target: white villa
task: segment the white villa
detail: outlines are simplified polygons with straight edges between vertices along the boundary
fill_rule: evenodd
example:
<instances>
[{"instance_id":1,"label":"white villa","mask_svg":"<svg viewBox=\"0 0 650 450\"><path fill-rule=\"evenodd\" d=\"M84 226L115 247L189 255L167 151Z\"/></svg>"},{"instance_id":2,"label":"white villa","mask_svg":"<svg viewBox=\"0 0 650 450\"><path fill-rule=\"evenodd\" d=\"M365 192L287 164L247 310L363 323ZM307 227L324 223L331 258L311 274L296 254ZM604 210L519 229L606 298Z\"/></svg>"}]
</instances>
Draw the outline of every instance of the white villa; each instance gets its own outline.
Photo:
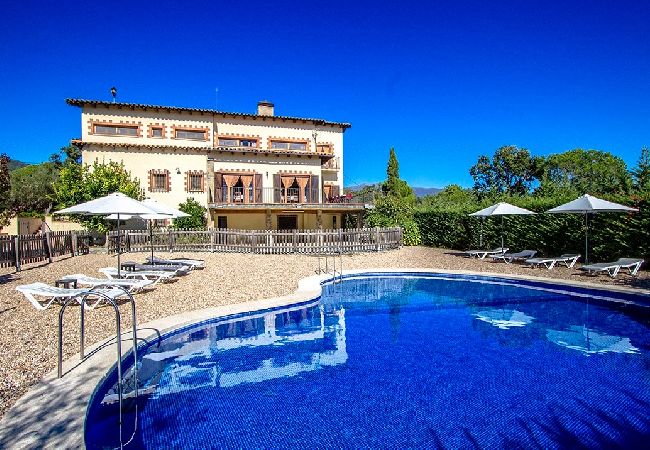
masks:
<instances>
[{"instance_id":1,"label":"white villa","mask_svg":"<svg viewBox=\"0 0 650 450\"><path fill-rule=\"evenodd\" d=\"M208 226L237 229L308 229L341 228L343 213L361 214L364 204L352 203L350 197L343 195L343 134L350 124L317 119L274 115L274 105L267 101L259 101L256 114L225 112L207 109L123 103L68 98L67 104L81 108L81 139L71 141L82 149L83 164L112 161L121 162L140 182L147 196L176 207L190 197L208 208Z\"/></svg>"}]
</instances>

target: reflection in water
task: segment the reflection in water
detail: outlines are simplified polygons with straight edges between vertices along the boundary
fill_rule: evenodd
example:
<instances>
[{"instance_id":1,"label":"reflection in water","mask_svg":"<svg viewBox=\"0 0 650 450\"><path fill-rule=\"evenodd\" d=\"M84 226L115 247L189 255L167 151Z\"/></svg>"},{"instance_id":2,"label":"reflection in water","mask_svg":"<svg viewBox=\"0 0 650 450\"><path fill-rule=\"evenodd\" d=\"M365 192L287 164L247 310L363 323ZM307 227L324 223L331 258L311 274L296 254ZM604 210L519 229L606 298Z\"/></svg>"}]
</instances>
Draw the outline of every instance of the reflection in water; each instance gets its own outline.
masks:
<instances>
[{"instance_id":1,"label":"reflection in water","mask_svg":"<svg viewBox=\"0 0 650 450\"><path fill-rule=\"evenodd\" d=\"M547 331L547 338L554 343L567 348L579 351L585 354L608 353L608 352L619 353L638 353L639 349L632 345L630 338L618 336L602 334L596 332L584 326L571 326L569 331L564 331L549 329Z\"/></svg>"},{"instance_id":2,"label":"reflection in water","mask_svg":"<svg viewBox=\"0 0 650 450\"><path fill-rule=\"evenodd\" d=\"M514 327L522 327L530 324L534 318L518 310L506 309L492 309L480 311L474 314L477 319L489 323L498 328L503 329L508 329Z\"/></svg>"},{"instance_id":3,"label":"reflection in water","mask_svg":"<svg viewBox=\"0 0 650 450\"><path fill-rule=\"evenodd\" d=\"M234 319L222 322L189 334L183 333L164 341L162 346L145 354L137 371L142 395L152 394L152 399L170 394L207 387L230 387L245 383L257 383L272 379L295 376L301 373L317 370L323 367L344 364L348 358L345 339L345 311L343 307L327 309L318 302L249 316L244 319ZM313 346L313 351L304 352L305 348L286 348L275 353L271 352L264 353L265 357L254 359L263 353L245 350L262 346L293 347L305 344ZM111 403L117 400L115 386L104 398L104 403ZM132 370L125 377L132 386ZM233 364L232 360L246 360L240 364ZM239 356L229 353L246 352Z\"/></svg>"}]
</instances>

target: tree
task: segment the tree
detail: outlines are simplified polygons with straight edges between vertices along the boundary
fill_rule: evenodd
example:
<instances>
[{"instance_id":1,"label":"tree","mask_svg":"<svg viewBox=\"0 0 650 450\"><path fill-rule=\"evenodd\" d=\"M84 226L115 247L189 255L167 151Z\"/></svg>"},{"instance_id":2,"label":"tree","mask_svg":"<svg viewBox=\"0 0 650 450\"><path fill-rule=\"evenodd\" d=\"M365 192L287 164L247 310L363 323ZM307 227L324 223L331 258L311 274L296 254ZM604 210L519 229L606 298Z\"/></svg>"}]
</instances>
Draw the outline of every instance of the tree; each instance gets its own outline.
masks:
<instances>
[{"instance_id":1,"label":"tree","mask_svg":"<svg viewBox=\"0 0 650 450\"><path fill-rule=\"evenodd\" d=\"M501 147L495 151L492 159L484 155L480 156L476 164L470 168L470 174L474 180L474 190L481 196L498 194L517 195L524 195L528 193L537 173L537 160L531 156L527 149L511 145Z\"/></svg>"},{"instance_id":2,"label":"tree","mask_svg":"<svg viewBox=\"0 0 650 450\"><path fill-rule=\"evenodd\" d=\"M40 164L24 166L11 172L11 203L13 208L16 213L35 213L44 214L49 213L52 208L56 203L56 193L54 188L59 172L55 164L49 162Z\"/></svg>"},{"instance_id":3,"label":"tree","mask_svg":"<svg viewBox=\"0 0 650 450\"><path fill-rule=\"evenodd\" d=\"M389 159L387 165L387 179L382 185L382 192L386 195L394 196L410 203L415 203L416 199L414 192L407 182L399 178L399 165L394 148L391 148L389 154Z\"/></svg>"},{"instance_id":4,"label":"tree","mask_svg":"<svg viewBox=\"0 0 650 450\"><path fill-rule=\"evenodd\" d=\"M641 155L637 163L637 166L632 170L632 174L634 182L634 187L637 192L645 192L650 193L650 150L644 146L641 151Z\"/></svg>"},{"instance_id":5,"label":"tree","mask_svg":"<svg viewBox=\"0 0 650 450\"><path fill-rule=\"evenodd\" d=\"M198 202L192 198L187 198L186 202L179 204L179 209L190 216L178 218L173 220L175 228L205 228L207 221L206 215L207 209Z\"/></svg>"},{"instance_id":6,"label":"tree","mask_svg":"<svg viewBox=\"0 0 650 450\"><path fill-rule=\"evenodd\" d=\"M10 198L11 184L9 169L10 158L4 152L0 156L0 226L6 225L11 214L11 202Z\"/></svg>"},{"instance_id":7,"label":"tree","mask_svg":"<svg viewBox=\"0 0 650 450\"><path fill-rule=\"evenodd\" d=\"M467 205L476 205L478 200L474 191L470 189L465 189L458 185L454 184L447 186L441 191L434 195L428 195L422 199L422 207L427 208L441 210L451 210L466 209Z\"/></svg>"},{"instance_id":8,"label":"tree","mask_svg":"<svg viewBox=\"0 0 650 450\"><path fill-rule=\"evenodd\" d=\"M59 177L54 187L60 207L67 207L107 195L116 192L120 192L130 197L140 200L144 199L144 193L137 178L132 178L130 172L126 170L123 164L112 161L105 163L94 162L92 166L81 165L71 160L64 163L59 173ZM104 232L109 228L103 218L95 217L80 217L74 218L89 228Z\"/></svg>"},{"instance_id":9,"label":"tree","mask_svg":"<svg viewBox=\"0 0 650 450\"><path fill-rule=\"evenodd\" d=\"M387 179L382 185L382 195L375 197L375 207L367 213L367 220L368 226L401 226L404 230L404 241L405 245L416 245L420 243L419 234L416 224L413 219L413 209L416 203L416 197L412 189L407 182L399 178L399 166L395 152L391 147L387 167Z\"/></svg>"},{"instance_id":10,"label":"tree","mask_svg":"<svg viewBox=\"0 0 650 450\"><path fill-rule=\"evenodd\" d=\"M574 195L578 195L587 193L595 195L602 194L624 194L629 193L632 181L625 162L620 158L608 152L593 150L576 149L562 153L552 155L542 160L541 167L540 186L536 193L540 195L553 195L559 193L570 193Z\"/></svg>"}]
</instances>

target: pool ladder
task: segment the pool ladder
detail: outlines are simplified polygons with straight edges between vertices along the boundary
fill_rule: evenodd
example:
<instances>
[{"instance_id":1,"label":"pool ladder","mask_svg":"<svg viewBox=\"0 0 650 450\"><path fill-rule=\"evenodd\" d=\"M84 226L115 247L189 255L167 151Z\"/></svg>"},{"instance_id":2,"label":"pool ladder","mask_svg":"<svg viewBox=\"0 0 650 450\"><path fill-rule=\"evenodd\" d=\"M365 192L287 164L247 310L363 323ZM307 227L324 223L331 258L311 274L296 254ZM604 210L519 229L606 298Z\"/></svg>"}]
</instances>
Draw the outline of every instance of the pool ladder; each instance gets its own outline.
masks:
<instances>
[{"instance_id":1,"label":"pool ladder","mask_svg":"<svg viewBox=\"0 0 650 450\"><path fill-rule=\"evenodd\" d=\"M335 283L340 282L342 278L342 273L343 269L342 264L342 253L340 250L336 253L324 253L318 255L318 265L317 274L331 274ZM338 258L338 271L337 268L337 256Z\"/></svg>"},{"instance_id":2,"label":"pool ladder","mask_svg":"<svg viewBox=\"0 0 650 450\"><path fill-rule=\"evenodd\" d=\"M117 382L117 392L119 404L120 441L121 438L124 382L121 363L122 357L122 350L121 343L122 339L120 315L117 300L106 295L98 289L109 287L107 286L97 286L85 293L80 298L80 361L85 358L84 345L85 320L84 315L85 307L88 296L98 297L100 301L105 301L112 306L115 312L116 330L116 339L117 355L116 364L118 381ZM132 321L132 334L133 346L132 350L134 359L133 371L134 387L134 391L136 402L138 395L137 358L137 332L135 302L132 295L126 290L120 286L111 285L110 288L123 290L131 305ZM80 297L73 297L65 300L62 305L59 315L58 334L58 378L63 378L63 318L66 307L71 303L76 303Z\"/></svg>"}]
</instances>

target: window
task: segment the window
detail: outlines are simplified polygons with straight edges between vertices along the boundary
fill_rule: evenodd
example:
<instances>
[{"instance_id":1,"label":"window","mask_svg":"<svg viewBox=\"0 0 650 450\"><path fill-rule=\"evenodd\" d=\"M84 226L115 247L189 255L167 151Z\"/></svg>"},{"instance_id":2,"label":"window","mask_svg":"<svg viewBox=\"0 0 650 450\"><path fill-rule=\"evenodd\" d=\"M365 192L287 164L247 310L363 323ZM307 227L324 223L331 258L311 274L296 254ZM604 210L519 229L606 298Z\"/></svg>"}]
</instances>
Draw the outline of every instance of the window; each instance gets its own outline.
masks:
<instances>
[{"instance_id":1,"label":"window","mask_svg":"<svg viewBox=\"0 0 650 450\"><path fill-rule=\"evenodd\" d=\"M152 127L151 130L151 137L156 138L162 138L163 136L163 129L160 127Z\"/></svg>"},{"instance_id":2,"label":"window","mask_svg":"<svg viewBox=\"0 0 650 450\"><path fill-rule=\"evenodd\" d=\"M299 142L277 141L271 141L271 149L297 150L304 151L307 149L307 142Z\"/></svg>"},{"instance_id":3,"label":"window","mask_svg":"<svg viewBox=\"0 0 650 450\"><path fill-rule=\"evenodd\" d=\"M112 135L125 136L138 136L138 132L139 128L137 125L117 125L107 124L103 125L95 124L94 127L94 134Z\"/></svg>"},{"instance_id":4,"label":"window","mask_svg":"<svg viewBox=\"0 0 650 450\"><path fill-rule=\"evenodd\" d=\"M149 173L149 192L170 192L170 175L168 170L150 170Z\"/></svg>"},{"instance_id":5,"label":"window","mask_svg":"<svg viewBox=\"0 0 650 450\"><path fill-rule=\"evenodd\" d=\"M186 176L187 184L187 192L204 192L204 176L202 172L187 172Z\"/></svg>"},{"instance_id":6,"label":"window","mask_svg":"<svg viewBox=\"0 0 650 450\"><path fill-rule=\"evenodd\" d=\"M317 144L317 152L320 153L332 154L333 152L332 144L324 144L321 143Z\"/></svg>"},{"instance_id":7,"label":"window","mask_svg":"<svg viewBox=\"0 0 650 450\"><path fill-rule=\"evenodd\" d=\"M258 140L249 138L228 138L220 137L218 141L218 146L229 147L258 147Z\"/></svg>"},{"instance_id":8,"label":"window","mask_svg":"<svg viewBox=\"0 0 650 450\"><path fill-rule=\"evenodd\" d=\"M153 177L153 190L156 191L166 191L167 189L167 174L154 174Z\"/></svg>"},{"instance_id":9,"label":"window","mask_svg":"<svg viewBox=\"0 0 650 450\"><path fill-rule=\"evenodd\" d=\"M205 134L206 136L205 130L199 130L179 129L175 129L175 138L178 139L204 140L206 140Z\"/></svg>"}]
</instances>

